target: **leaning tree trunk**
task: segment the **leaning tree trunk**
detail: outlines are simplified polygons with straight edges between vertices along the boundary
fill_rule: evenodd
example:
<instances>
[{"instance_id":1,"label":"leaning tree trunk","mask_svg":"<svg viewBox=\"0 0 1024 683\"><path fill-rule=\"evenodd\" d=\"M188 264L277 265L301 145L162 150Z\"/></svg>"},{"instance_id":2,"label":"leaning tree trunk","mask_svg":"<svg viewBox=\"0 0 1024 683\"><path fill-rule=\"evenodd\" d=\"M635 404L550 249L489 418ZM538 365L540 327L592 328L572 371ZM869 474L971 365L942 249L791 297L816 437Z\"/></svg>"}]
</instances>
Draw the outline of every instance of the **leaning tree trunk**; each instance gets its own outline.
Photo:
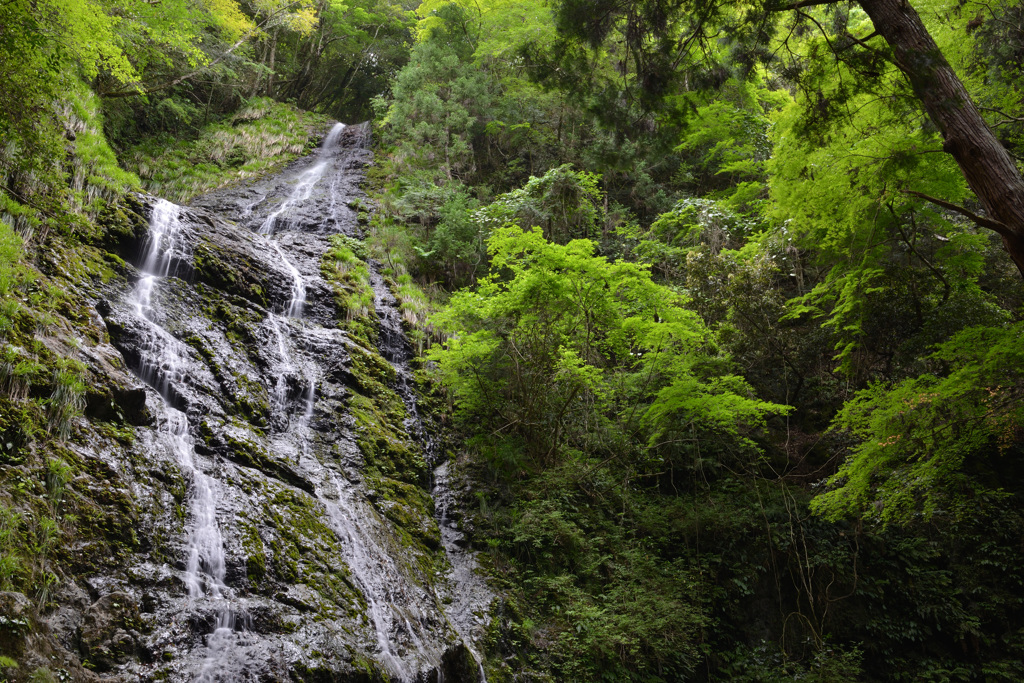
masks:
<instances>
[{"instance_id":1,"label":"leaning tree trunk","mask_svg":"<svg viewBox=\"0 0 1024 683\"><path fill-rule=\"evenodd\" d=\"M943 149L954 157L967 181L994 224L984 224L1000 234L1007 250L1024 277L1024 180L1010 155L997 139L980 114L966 89L933 40L917 13L907 0L858 0L872 21L875 29L891 46L896 65L908 78L915 94L921 101L930 118L940 131L944 140Z\"/></svg>"}]
</instances>

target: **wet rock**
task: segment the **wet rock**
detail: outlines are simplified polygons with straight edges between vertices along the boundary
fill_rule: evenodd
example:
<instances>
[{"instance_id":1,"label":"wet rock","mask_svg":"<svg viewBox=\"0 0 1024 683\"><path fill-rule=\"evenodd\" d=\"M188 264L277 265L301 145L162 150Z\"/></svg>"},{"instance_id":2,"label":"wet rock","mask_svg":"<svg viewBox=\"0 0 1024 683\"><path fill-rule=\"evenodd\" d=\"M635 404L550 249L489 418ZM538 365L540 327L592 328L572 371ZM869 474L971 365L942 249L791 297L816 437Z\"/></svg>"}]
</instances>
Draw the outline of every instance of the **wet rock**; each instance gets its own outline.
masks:
<instances>
[{"instance_id":1,"label":"wet rock","mask_svg":"<svg viewBox=\"0 0 1024 683\"><path fill-rule=\"evenodd\" d=\"M86 416L92 419L109 422L122 422L137 426L152 424L152 417L146 406L146 391L140 387L108 387L105 391L93 384L92 390L87 392L85 411Z\"/></svg>"},{"instance_id":2,"label":"wet rock","mask_svg":"<svg viewBox=\"0 0 1024 683\"><path fill-rule=\"evenodd\" d=\"M139 650L138 631L141 625L138 606L132 597L125 593L112 593L99 599L86 610L80 632L80 648L84 662L98 672L105 672L135 656Z\"/></svg>"},{"instance_id":3,"label":"wet rock","mask_svg":"<svg viewBox=\"0 0 1024 683\"><path fill-rule=\"evenodd\" d=\"M137 257L148 233L148 219L144 195L129 193L118 203L110 204L99 218L98 222L102 230L95 240L95 244L130 261Z\"/></svg>"},{"instance_id":4,"label":"wet rock","mask_svg":"<svg viewBox=\"0 0 1024 683\"><path fill-rule=\"evenodd\" d=\"M253 468L273 478L310 493L314 493L314 486L288 464L273 456L267 451L243 429L230 425L212 425L208 422L204 422L201 430L206 438L207 453L218 455L243 466Z\"/></svg>"},{"instance_id":5,"label":"wet rock","mask_svg":"<svg viewBox=\"0 0 1024 683\"><path fill-rule=\"evenodd\" d=\"M290 295L291 277L280 258L264 239L217 219L202 235L194 251L194 279L229 294L237 296L265 309L283 307Z\"/></svg>"},{"instance_id":6,"label":"wet rock","mask_svg":"<svg viewBox=\"0 0 1024 683\"><path fill-rule=\"evenodd\" d=\"M130 261L94 295L99 341L81 352L91 372L86 408L91 430L68 446L78 465L73 491L89 504L76 510L84 536L71 543L66 568L78 578L79 593L67 589L48 617L69 663L80 653L106 679L194 681L200 673L221 681L477 681L473 655L458 642L476 636L469 625L486 594L471 588L467 601L442 578L450 562L455 582L472 577L472 555L458 548L443 517L455 504L449 497L436 514L428 490L434 448L418 413L409 357L396 302L374 266L375 307L361 333L350 335L320 268L331 234L360 235L356 214L367 209L356 170L370 161L365 127L350 127L335 147L297 162L280 174L199 199L195 208L161 206L175 226L167 260L144 276L149 229L112 231L107 244ZM305 199L280 212L299 183L312 170L323 171ZM139 196L135 216L152 216L158 200ZM379 341L376 319L385 321ZM276 234L257 234L266 225Z\"/></svg>"},{"instance_id":7,"label":"wet rock","mask_svg":"<svg viewBox=\"0 0 1024 683\"><path fill-rule=\"evenodd\" d=\"M25 640L32 629L33 612L31 603L25 595L15 592L0 592L0 652L12 657L18 657L25 648Z\"/></svg>"},{"instance_id":8,"label":"wet rock","mask_svg":"<svg viewBox=\"0 0 1024 683\"><path fill-rule=\"evenodd\" d=\"M479 666L473 656L464 644L458 643L445 651L437 671L428 676L429 681L440 683L447 681L460 681L476 683L481 680Z\"/></svg>"}]
</instances>

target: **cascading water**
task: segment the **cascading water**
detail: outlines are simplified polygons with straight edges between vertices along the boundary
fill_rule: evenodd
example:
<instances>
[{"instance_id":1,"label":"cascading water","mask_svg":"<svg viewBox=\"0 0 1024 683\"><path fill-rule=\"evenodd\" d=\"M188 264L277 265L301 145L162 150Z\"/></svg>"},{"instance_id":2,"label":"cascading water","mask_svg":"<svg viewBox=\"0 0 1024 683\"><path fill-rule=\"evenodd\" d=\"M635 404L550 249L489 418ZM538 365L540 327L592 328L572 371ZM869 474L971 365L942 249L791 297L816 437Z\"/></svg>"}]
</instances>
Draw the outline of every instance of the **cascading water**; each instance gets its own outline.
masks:
<instances>
[{"instance_id":1,"label":"cascading water","mask_svg":"<svg viewBox=\"0 0 1024 683\"><path fill-rule=\"evenodd\" d=\"M329 165L328 160L321 160L300 174L290 195L263 222L259 229L260 234L271 236L276 232L279 224L290 209L299 205L310 197L315 186L323 176ZM291 299L284 313L290 317L301 317L306 295L305 281L298 269L282 250L276 242L271 244L280 257L291 275L293 283ZM336 123L325 138L321 150L330 150L346 127L344 123ZM252 214L253 209L263 198L245 207L242 218Z\"/></svg>"},{"instance_id":2,"label":"cascading water","mask_svg":"<svg viewBox=\"0 0 1024 683\"><path fill-rule=\"evenodd\" d=\"M409 362L413 353L401 324L401 316L398 304L382 277L379 264L371 263L371 285L373 289L375 309L380 323L379 343L382 353L396 371L397 390L405 405L407 413L406 430L420 443L433 475L432 496L434 500L443 544L451 566L449 574L450 584L458 586L458 592L444 597L440 602L447 603L446 615L477 664L480 683L487 682L480 654L473 646L473 631L478 626L473 613L486 607L493 597L483 580L475 572L476 562L472 555L459 551L459 546L465 539L448 516L453 503L449 487L448 462L437 463L436 444L424 427L418 408L416 395L412 388L415 381Z\"/></svg>"},{"instance_id":3,"label":"cascading water","mask_svg":"<svg viewBox=\"0 0 1024 683\"><path fill-rule=\"evenodd\" d=\"M183 499L172 495L174 477L164 474L152 492L169 523L162 535L182 539L161 547L142 564L143 586L136 594L156 622L145 646L156 662L125 670L141 679L185 681L341 680L370 661L376 675L405 683L484 680L473 641L481 636L481 616L491 599L453 522L454 497L448 490L448 471L434 459L436 448L418 413L408 345L397 304L375 262L369 261L375 304L376 344L357 341L322 270L329 235L340 232L358 240L356 212L362 202L359 167L368 162L364 128L337 125L316 155L296 162L286 173L202 198L198 204L252 229L245 232L211 214L155 201L141 267L145 274L121 308L104 313L114 345L160 397L156 432L140 432L151 472L175 470L186 485ZM418 459L391 475L369 470L371 449L361 430L381 429L400 451ZM429 474L423 459L434 469L435 518L422 484ZM373 370L366 387L355 373L357 359ZM168 555L181 558L175 570L166 565ZM183 537L177 531L183 517L188 522ZM189 598L180 600L182 582Z\"/></svg>"},{"instance_id":4,"label":"cascading water","mask_svg":"<svg viewBox=\"0 0 1024 683\"><path fill-rule=\"evenodd\" d=\"M195 465L195 453L187 415L172 406L176 385L184 380L181 343L160 324L160 310L153 300L154 289L172 272L176 251L181 249L181 224L178 217L180 207L160 199L152 209L148 242L142 268L144 274L132 293L131 302L138 316L148 323L151 334L140 355L138 375L156 389L164 400L164 418L159 430L165 445L173 453L183 475L190 481L188 551L184 580L190 598L220 600L231 597L225 584L226 566L222 536L216 514L217 505L216 482ZM236 620L234 611L226 606L219 609L214 630L209 639L210 654L197 681L213 681L212 675L218 667L218 657L227 651Z\"/></svg>"},{"instance_id":5,"label":"cascading water","mask_svg":"<svg viewBox=\"0 0 1024 683\"><path fill-rule=\"evenodd\" d=\"M306 289L305 281L298 269L295 266L287 257L276 242L271 245L277 253L288 270L292 278L292 285L291 296L288 304L285 309L285 314L290 317L301 317L305 303Z\"/></svg>"},{"instance_id":6,"label":"cascading water","mask_svg":"<svg viewBox=\"0 0 1024 683\"><path fill-rule=\"evenodd\" d=\"M407 636L419 661L431 661L435 666L440 664L440 654L425 646L418 627L411 618L395 609L396 593L411 592L412 588L401 582L387 582L381 578L402 576L388 552L375 541L373 532L358 520L374 519L373 511L359 504L346 480L333 470L324 469L325 481L317 491L331 526L343 541L344 559L367 602L380 656L390 674L404 683L415 681L414 671L402 658L391 642L395 631L400 629ZM311 196L314 187L330 165L325 158L300 174L291 195L260 226L259 233L273 236L281 223L288 225L282 218L289 209L298 208ZM308 375L305 379L308 389L303 393L301 411L297 420L289 421L288 431L298 444L298 457L308 457L310 435L308 428L313 416L315 403L315 383ZM272 245L292 275L294 285L286 311L290 317L301 318L305 294L305 279L275 240ZM285 372L296 372L296 365L281 332L281 327L271 313L270 318ZM318 221L325 226L336 223L338 176L333 175L328 191L330 205ZM275 389L275 403L281 413L287 414L285 374L281 374ZM345 127L343 123L332 128L321 149L321 154L327 154Z\"/></svg>"},{"instance_id":7,"label":"cascading water","mask_svg":"<svg viewBox=\"0 0 1024 683\"><path fill-rule=\"evenodd\" d=\"M294 188L291 193L263 222L259 229L260 234L271 235L276 231L280 220L290 209L310 198L315 186L323 176L329 165L328 160L321 160L303 172L296 178ZM326 137L320 150L329 150L334 147L346 127L344 123L336 123ZM250 214L255 204L249 207Z\"/></svg>"},{"instance_id":8,"label":"cascading water","mask_svg":"<svg viewBox=\"0 0 1024 683\"><path fill-rule=\"evenodd\" d=\"M418 660L439 664L441 653L426 646L416 616L394 608L399 602L396 592L412 592L413 588L393 578L402 576L386 548L375 541L373 530L365 527L366 522L375 518L374 512L358 502L345 478L332 470L326 470L326 480L318 491L333 528L345 541L345 560L367 601L380 656L393 676L404 682L416 680L414 673L396 650L392 641L397 630L404 632ZM406 407L405 430L422 446L427 463L437 467L434 443L423 426L411 386L414 381L409 364L411 349L402 327L398 303L388 289L376 263L371 262L371 283L379 329L378 348L396 371L396 389ZM474 573L475 562L471 555L456 550L461 536L446 517L451 504L447 489L447 468L442 464L432 493L441 495L446 501L439 508L442 538L452 566L451 578L460 581L460 594L446 597L460 612L449 620L476 661L480 681L486 682L481 657L472 645L472 611L485 608L492 596L479 576ZM260 233L271 234L280 217L309 198L313 187L324 174L327 162L321 161L300 175L290 198L262 223ZM339 173L332 177L328 193L329 203L319 218L322 227L331 228L337 225L338 206L337 195ZM322 148L327 149L344 127L339 125L332 130ZM301 427L308 425L313 407L311 383L306 416ZM276 244L275 249L288 261Z\"/></svg>"}]
</instances>

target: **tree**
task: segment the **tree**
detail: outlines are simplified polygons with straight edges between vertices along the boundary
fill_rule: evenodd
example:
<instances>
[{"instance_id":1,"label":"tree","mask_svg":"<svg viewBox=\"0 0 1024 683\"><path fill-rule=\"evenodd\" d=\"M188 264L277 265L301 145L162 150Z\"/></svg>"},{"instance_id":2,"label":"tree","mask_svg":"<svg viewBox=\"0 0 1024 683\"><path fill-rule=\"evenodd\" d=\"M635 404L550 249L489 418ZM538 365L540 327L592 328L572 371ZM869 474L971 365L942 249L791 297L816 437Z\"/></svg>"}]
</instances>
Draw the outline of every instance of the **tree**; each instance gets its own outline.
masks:
<instances>
[{"instance_id":1,"label":"tree","mask_svg":"<svg viewBox=\"0 0 1024 683\"><path fill-rule=\"evenodd\" d=\"M478 428L519 439L534 465L551 466L566 447L618 457L629 455L656 464L681 450L672 444L690 443L698 433L729 435L743 444L745 427L762 425L766 415L786 411L783 407L750 398L749 388L741 378L728 374L728 360L716 356L699 317L684 308L682 296L653 282L646 267L596 256L594 242L579 238L563 246L546 241L539 230L524 231L516 226L494 229L488 244L492 271L475 290L458 291L436 322L452 336L445 347L433 347L429 356L438 363L444 382L453 389L462 416Z\"/></svg>"},{"instance_id":2,"label":"tree","mask_svg":"<svg viewBox=\"0 0 1024 683\"><path fill-rule=\"evenodd\" d=\"M857 64L862 83L844 87L851 91L879 84L886 64L895 64L942 138L943 150L954 158L987 215L983 216L944 199L918 194L922 198L966 216L979 225L997 232L1018 269L1024 276L1024 180L1011 157L981 115L969 92L933 39L916 10L906 0L859 0L858 4L870 18L874 29L862 37L848 32L843 14L852 4L844 0L800 0L793 2L770 0L745 11L729 3L712 0L558 0L555 10L558 28L564 40L556 51L568 59L582 42L592 49L613 49L612 43L620 43L620 69L627 91L654 107L676 92L681 81L687 89L696 76L716 71L727 56L735 68L773 61L780 42L778 38L779 16L788 15L796 21L813 23L827 36L828 52L810 55L811 59L837 59ZM835 14L837 30L831 35L806 9L823 5ZM818 107L836 109L837 102L819 98ZM719 35L728 35L724 50ZM883 38L885 46L874 39Z\"/></svg>"},{"instance_id":3,"label":"tree","mask_svg":"<svg viewBox=\"0 0 1024 683\"><path fill-rule=\"evenodd\" d=\"M595 238L603 227L602 194L598 188L600 178L597 174L572 170L570 163L549 170L541 177L531 177L523 187L497 197L493 203L479 212L477 218L486 225L499 226L509 223L514 223L525 229L535 226L540 226L545 237L551 241L561 243L580 238Z\"/></svg>"},{"instance_id":4,"label":"tree","mask_svg":"<svg viewBox=\"0 0 1024 683\"><path fill-rule=\"evenodd\" d=\"M478 114L488 108L491 99L490 84L486 76L461 59L458 47L439 39L416 44L412 51L410 64L398 74L393 87L394 98L383 124L387 141L397 141L396 162L424 172L430 178L429 183L451 181L472 173L474 166L473 142L474 132L479 127Z\"/></svg>"},{"instance_id":5,"label":"tree","mask_svg":"<svg viewBox=\"0 0 1024 683\"><path fill-rule=\"evenodd\" d=\"M1024 181L1016 164L985 122L964 85L937 46L915 10L906 2L899 0L860 0L860 4L871 18L877 32L890 45L893 60L909 81L914 92L943 137L943 149L955 159L968 183L989 216L981 217L966 209L929 197L924 198L968 216L978 224L996 231L1001 237L1008 252L1024 277Z\"/></svg>"},{"instance_id":6,"label":"tree","mask_svg":"<svg viewBox=\"0 0 1024 683\"><path fill-rule=\"evenodd\" d=\"M925 374L890 387L879 383L861 392L845 406L836 420L836 428L855 436L859 442L836 474L829 479L830 490L814 499L811 507L830 518L839 519L853 512L888 523L909 524L921 511L928 519L937 513L963 519L978 514L983 502L1017 494L1014 483L1020 480L1021 433L1024 426L1024 350L1020 342L1024 324L1018 323L1009 327L971 327L941 346L929 359L935 374Z\"/></svg>"}]
</instances>

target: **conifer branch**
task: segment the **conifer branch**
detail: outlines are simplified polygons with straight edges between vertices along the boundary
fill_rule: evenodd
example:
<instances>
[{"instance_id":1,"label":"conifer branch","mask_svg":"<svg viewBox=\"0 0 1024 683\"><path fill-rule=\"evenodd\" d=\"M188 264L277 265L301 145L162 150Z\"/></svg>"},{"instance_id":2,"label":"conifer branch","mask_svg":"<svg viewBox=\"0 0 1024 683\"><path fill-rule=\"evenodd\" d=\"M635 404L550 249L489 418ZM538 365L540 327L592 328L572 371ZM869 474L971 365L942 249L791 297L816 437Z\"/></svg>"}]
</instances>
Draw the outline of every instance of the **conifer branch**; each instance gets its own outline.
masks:
<instances>
[{"instance_id":1,"label":"conifer branch","mask_svg":"<svg viewBox=\"0 0 1024 683\"><path fill-rule=\"evenodd\" d=\"M915 191L907 190L901 190L903 194L914 196L941 207L958 213L968 218L981 227L990 229L1001 235L1007 235L1011 234L1010 229L1003 223L999 221L979 215L962 206Z\"/></svg>"},{"instance_id":2,"label":"conifer branch","mask_svg":"<svg viewBox=\"0 0 1024 683\"><path fill-rule=\"evenodd\" d=\"M767 12L781 12L816 6L838 4L839 0L801 0L797 2L766 8Z\"/></svg>"}]
</instances>

